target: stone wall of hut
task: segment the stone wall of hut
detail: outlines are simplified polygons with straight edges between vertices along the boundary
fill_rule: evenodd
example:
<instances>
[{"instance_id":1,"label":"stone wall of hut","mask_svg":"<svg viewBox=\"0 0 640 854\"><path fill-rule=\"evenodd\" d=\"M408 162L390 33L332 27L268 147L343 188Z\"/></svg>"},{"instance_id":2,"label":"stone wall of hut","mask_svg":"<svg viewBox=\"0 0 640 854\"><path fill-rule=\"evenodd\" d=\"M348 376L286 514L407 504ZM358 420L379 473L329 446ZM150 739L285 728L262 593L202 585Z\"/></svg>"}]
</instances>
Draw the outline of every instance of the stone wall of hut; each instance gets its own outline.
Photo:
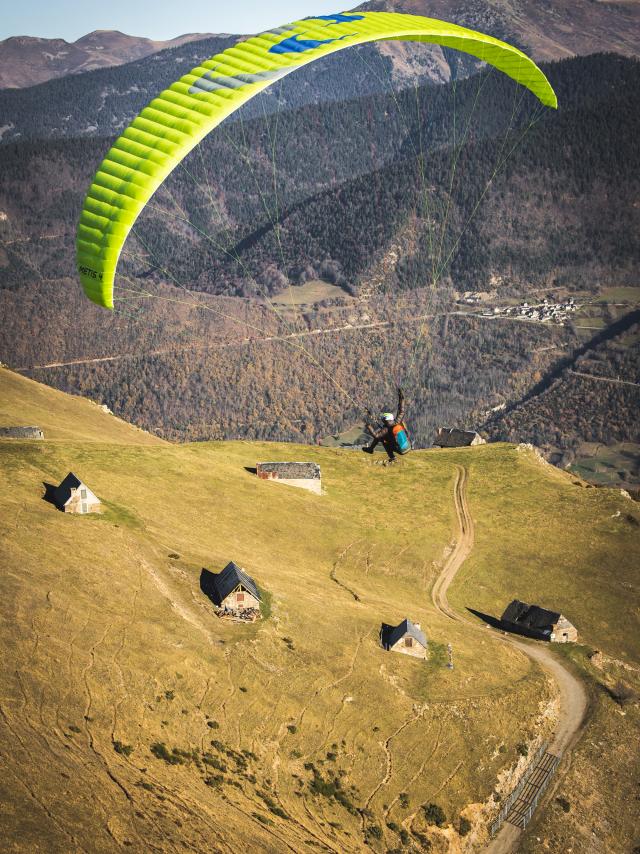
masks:
<instances>
[{"instance_id":1,"label":"stone wall of hut","mask_svg":"<svg viewBox=\"0 0 640 854\"><path fill-rule=\"evenodd\" d=\"M399 640L394 645L390 647L391 650L418 658L427 658L427 650L412 637L404 637ZM407 645L407 641L411 641L411 646Z\"/></svg>"},{"instance_id":2,"label":"stone wall of hut","mask_svg":"<svg viewBox=\"0 0 640 854\"><path fill-rule=\"evenodd\" d=\"M88 493L86 498L82 499L80 490L76 490L67 504L62 509L67 513L76 513L80 514L85 513L93 513L100 512L101 508L100 502ZM82 509L84 504L87 509Z\"/></svg>"},{"instance_id":3,"label":"stone wall of hut","mask_svg":"<svg viewBox=\"0 0 640 854\"><path fill-rule=\"evenodd\" d=\"M552 642L560 643L577 642L578 638L577 630L565 617L561 615L557 623L553 625L551 639Z\"/></svg>"},{"instance_id":4,"label":"stone wall of hut","mask_svg":"<svg viewBox=\"0 0 640 854\"><path fill-rule=\"evenodd\" d=\"M17 426L15 427L0 427L0 438L31 439L35 439L40 440L44 439L44 433L38 426Z\"/></svg>"},{"instance_id":5,"label":"stone wall of hut","mask_svg":"<svg viewBox=\"0 0 640 854\"><path fill-rule=\"evenodd\" d=\"M229 594L221 604L221 607L236 611L242 610L253 609L259 610L260 604L258 600L253 595L247 591L237 590Z\"/></svg>"}]
</instances>

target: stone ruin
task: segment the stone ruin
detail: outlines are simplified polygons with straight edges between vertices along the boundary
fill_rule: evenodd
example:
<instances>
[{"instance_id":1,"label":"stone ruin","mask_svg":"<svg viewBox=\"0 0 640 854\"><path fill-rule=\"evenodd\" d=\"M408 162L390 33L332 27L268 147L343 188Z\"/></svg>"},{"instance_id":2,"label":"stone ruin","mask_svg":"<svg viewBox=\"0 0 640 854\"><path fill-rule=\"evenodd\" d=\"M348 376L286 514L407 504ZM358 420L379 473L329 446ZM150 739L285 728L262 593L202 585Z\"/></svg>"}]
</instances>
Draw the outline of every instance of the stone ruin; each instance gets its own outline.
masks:
<instances>
[{"instance_id":1,"label":"stone ruin","mask_svg":"<svg viewBox=\"0 0 640 854\"><path fill-rule=\"evenodd\" d=\"M265 462L256 464L256 473L259 479L269 480L308 490L321 495L321 472L319 464L308 462Z\"/></svg>"},{"instance_id":2,"label":"stone ruin","mask_svg":"<svg viewBox=\"0 0 640 854\"><path fill-rule=\"evenodd\" d=\"M476 431L467 431L456 428L438 428L433 444L440 447L449 448L465 447L485 444L486 440L481 437Z\"/></svg>"},{"instance_id":3,"label":"stone ruin","mask_svg":"<svg viewBox=\"0 0 640 854\"><path fill-rule=\"evenodd\" d=\"M38 426L18 426L16 427L0 427L0 438L31 439L44 439L44 433Z\"/></svg>"}]
</instances>

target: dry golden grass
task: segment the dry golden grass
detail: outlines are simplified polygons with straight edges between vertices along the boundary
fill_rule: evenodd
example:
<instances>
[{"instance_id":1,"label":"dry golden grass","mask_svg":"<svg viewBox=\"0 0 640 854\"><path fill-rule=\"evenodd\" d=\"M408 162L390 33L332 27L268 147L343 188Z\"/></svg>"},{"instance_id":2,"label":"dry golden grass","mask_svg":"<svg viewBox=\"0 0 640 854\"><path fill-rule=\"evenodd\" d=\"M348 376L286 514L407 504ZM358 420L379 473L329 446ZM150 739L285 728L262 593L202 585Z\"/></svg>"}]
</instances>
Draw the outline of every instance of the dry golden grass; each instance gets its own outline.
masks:
<instances>
[{"instance_id":1,"label":"dry golden grass","mask_svg":"<svg viewBox=\"0 0 640 854\"><path fill-rule=\"evenodd\" d=\"M164 444L162 440L113 416L106 417L100 406L84 398L74 397L19 375L5 368L0 367L0 426L38 426L43 429L47 440L106 442L119 444L154 445Z\"/></svg>"},{"instance_id":2,"label":"dry golden grass","mask_svg":"<svg viewBox=\"0 0 640 854\"><path fill-rule=\"evenodd\" d=\"M477 821L464 843L476 848L485 833L483 805L518 758L516 746L543 737L552 724L553 685L520 654L436 613L428 592L456 529L452 492L456 463L470 466L471 507L479 527L478 564L473 557L449 598L467 605L473 567L489 567L486 550L518 560L517 543L496 514L523 497L508 474L529 482L528 502L539 488L562 505L563 515L552 520L553 536L568 547L577 537L565 520L576 510L581 537L607 543L609 572L619 565L628 541L599 526L604 499L507 447L415 453L395 469L383 469L361 454L341 450L235 442L173 446L150 438L86 403L2 372L2 410L11 423L39 423L55 441L0 441L0 499L4 664L1 677L0 748L6 767L0 783L9 851L114 851L125 845L134 851L312 851L381 851L401 847L400 829L419 845L418 833L430 833L436 851L463 845L455 830L428 831L420 805L437 802L456 828L461 810ZM250 627L220 622L198 587L201 568L220 569L230 558L244 566L267 594L271 616ZM258 480L244 470L262 459L306 459L321 463L326 494L321 497ZM42 500L42 482L58 482L72 468L106 503L102 516L67 517ZM433 646L428 664L384 652L376 642L380 624L406 617L421 621ZM495 581L483 574L473 603L486 606L511 595L505 569ZM571 618L579 598L569 582L558 584L559 607ZM597 603L576 620L583 635L600 631ZM520 540L525 544L536 536L540 519L525 514ZM544 555L537 572L555 578L558 569ZM454 644L456 668L444 667L444 644ZM603 563L598 550L587 570L595 577ZM628 507L620 496L610 496L605 507ZM484 525L491 525L491 546L485 542Z\"/></svg>"}]
</instances>

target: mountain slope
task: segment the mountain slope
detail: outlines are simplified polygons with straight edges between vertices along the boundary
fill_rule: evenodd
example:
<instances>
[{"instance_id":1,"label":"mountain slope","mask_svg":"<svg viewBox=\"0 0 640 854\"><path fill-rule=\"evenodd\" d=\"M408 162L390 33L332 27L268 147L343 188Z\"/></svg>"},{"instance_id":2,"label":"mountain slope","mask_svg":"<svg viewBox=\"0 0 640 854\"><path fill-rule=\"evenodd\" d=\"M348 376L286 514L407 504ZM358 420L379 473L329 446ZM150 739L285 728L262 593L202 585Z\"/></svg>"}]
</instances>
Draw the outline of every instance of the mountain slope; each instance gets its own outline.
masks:
<instances>
[{"instance_id":1,"label":"mountain slope","mask_svg":"<svg viewBox=\"0 0 640 854\"><path fill-rule=\"evenodd\" d=\"M638 56L640 41L640 7L637 3L620 0L557 0L550 2L535 0L522 0L516 3L509 0L476 0L462 4L457 0L374 0L359 7L367 10L404 12L449 20L462 25L486 31L507 41L512 40L525 49L536 59L541 61L607 51L633 56Z\"/></svg>"},{"instance_id":2,"label":"mountain slope","mask_svg":"<svg viewBox=\"0 0 640 854\"><path fill-rule=\"evenodd\" d=\"M131 36L118 31L96 30L71 43L61 39L49 39L24 36L10 37L0 42L0 89L11 88L23 88L65 76L128 63L163 50L180 46L192 41L199 41L205 38L205 34L189 34L165 41L154 41L146 38Z\"/></svg>"},{"instance_id":3,"label":"mountain slope","mask_svg":"<svg viewBox=\"0 0 640 854\"><path fill-rule=\"evenodd\" d=\"M620 441L640 442L637 415L640 410L640 311L636 310L627 314L612 327L616 334L597 334L593 342L580 348L573 359L568 359L522 399L496 415L483 426L493 439L512 441L516 436L523 441L530 441L550 452L559 450L564 466L571 462L578 447L582 442L610 445Z\"/></svg>"},{"instance_id":4,"label":"mountain slope","mask_svg":"<svg viewBox=\"0 0 640 854\"><path fill-rule=\"evenodd\" d=\"M49 137L108 135L123 127L156 95L190 67L236 43L238 36L214 36L203 39L190 35L174 40L171 47L118 67L98 68L79 77L75 74L25 89L0 91L0 142ZM635 3L597 2L593 0L567 0L549 7L531 0L514 6L504 0L477 0L472 5L445 0L427 5L421 0L390 4L396 10L443 18L487 32L523 47L539 62L608 51L637 57L640 40L640 7ZM264 92L258 111L254 102L243 108L242 114L247 117L335 100L347 100L371 93L378 94L429 82L442 83L476 72L478 62L435 46L394 43L379 43L355 48L318 62ZM0 43L0 73L27 79L33 62L30 49L25 63L20 58L29 45L22 39ZM99 58L127 45L130 38L118 33L96 33L77 42ZM45 51L52 56L68 53L63 42ZM155 43L136 39L140 51L148 51ZM2 62L2 43L12 56ZM33 40L36 52L40 51L40 40ZM384 4L370 4L371 8L387 8Z\"/></svg>"},{"instance_id":5,"label":"mountain slope","mask_svg":"<svg viewBox=\"0 0 640 854\"><path fill-rule=\"evenodd\" d=\"M585 642L634 667L640 655L632 625L639 543L627 501L616 493L585 489L527 452L504 446L414 454L395 470L384 470L359 454L300 446L223 443L150 447L81 441L91 430L82 401L51 395L49 418L61 428L74 418L77 438L33 443L0 439L0 516L3 602L0 741L7 768L0 784L6 805L5 838L15 852L86 850L218 850L375 851L409 845L476 852L486 840L486 822L498 808L491 792L506 794L525 762L521 754L550 733L556 719L554 686L524 656L463 623L453 623L430 604L429 590L447 554L457 525L452 488L459 466L468 467L477 546L448 595L457 608L480 607L492 613L515 595L560 609L575 622ZM626 748L612 764L605 749L588 773L602 773L588 803L589 830L607 850L624 850L631 838L632 799L606 809L613 787L634 774L635 709L620 719L614 703L600 692L598 715L615 724ZM202 566L216 572L232 558L253 574L267 598L264 618L251 627L219 621L200 589ZM245 470L259 460L293 457L321 463L325 493L321 497L258 480ZM42 481L55 482L71 469L84 478L105 503L102 516L67 517L42 500ZM380 624L408 616L420 620L432 647L428 664L381 651L376 639ZM21 391L33 385L0 373L5 413L17 422L27 418ZM427 823L423 807L436 802L446 813L443 830ZM471 821L472 833L458 835L460 813ZM446 669L446 642L453 643L455 669ZM576 804L571 823L586 819ZM100 413L108 436L111 418Z\"/></svg>"},{"instance_id":6,"label":"mountain slope","mask_svg":"<svg viewBox=\"0 0 640 854\"><path fill-rule=\"evenodd\" d=\"M490 78L485 85L487 104L459 158L461 165L449 196L453 158L446 142L454 114L446 87L422 89L407 101L369 97L351 103L292 111L280 117L276 185L269 149L275 127L255 120L213 135L192 158L140 220L126 250L139 257L122 258L123 286L146 294L125 292L115 314L100 311L84 299L73 277L73 232L83 194L106 141L82 140L21 144L0 148L0 209L4 210L0 305L7 319L0 357L15 368L81 361L42 369L36 376L69 391L78 391L105 402L117 413L168 438L270 438L312 441L361 419L360 406L392 406L394 383L406 381L411 395L414 439L429 446L436 426L477 422L475 413L523 396L562 356L580 344L567 327L457 316L452 290L485 289L499 301L539 298L550 291L576 289L587 302L605 284L633 283L638 259L638 151L631 131L640 114L638 62L599 54L548 67L565 108L539 121L490 185L467 228L464 224L490 179L511 112L509 91ZM288 287L285 272L295 284L310 278L332 278L349 290L341 302L276 312L265 298ZM433 294L429 285L440 226L450 246L460 237L459 254ZM457 85L458 117L471 108L481 77ZM281 359L303 353L278 339L295 333L308 354L285 372ZM430 154L421 174L417 125L423 126L422 140ZM227 297L192 293L196 288L228 293ZM278 229L269 222L277 205ZM549 435L563 424L546 423Z\"/></svg>"},{"instance_id":7,"label":"mountain slope","mask_svg":"<svg viewBox=\"0 0 640 854\"><path fill-rule=\"evenodd\" d=\"M69 396L49 387L22 377L0 366L0 425L9 427L18 426L39 426L43 431L47 440L54 441L58 440L153 446L165 444L160 439L112 415L105 415L103 408L89 399Z\"/></svg>"},{"instance_id":8,"label":"mountain slope","mask_svg":"<svg viewBox=\"0 0 640 854\"><path fill-rule=\"evenodd\" d=\"M31 139L97 136L109 136L122 129L160 92L188 70L236 43L238 36L213 36L206 39L165 50L124 65L100 69L81 75L71 75L24 89L0 89L0 110L3 120L0 130L0 142L5 143ZM388 44L363 45L317 61L286 78L243 107L232 119L259 117L311 105L344 101L372 94L380 94L418 84L448 81L451 76L450 58L444 55L439 47Z\"/></svg>"}]
</instances>

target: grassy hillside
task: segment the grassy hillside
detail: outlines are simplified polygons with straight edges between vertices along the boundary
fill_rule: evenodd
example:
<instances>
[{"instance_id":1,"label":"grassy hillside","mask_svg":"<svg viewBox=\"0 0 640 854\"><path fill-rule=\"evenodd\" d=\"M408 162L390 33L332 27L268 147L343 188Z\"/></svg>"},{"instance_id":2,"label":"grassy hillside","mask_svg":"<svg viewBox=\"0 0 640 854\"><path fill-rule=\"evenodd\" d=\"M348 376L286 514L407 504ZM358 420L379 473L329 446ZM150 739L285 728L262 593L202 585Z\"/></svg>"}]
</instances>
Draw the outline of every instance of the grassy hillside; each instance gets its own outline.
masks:
<instances>
[{"instance_id":1,"label":"grassy hillside","mask_svg":"<svg viewBox=\"0 0 640 854\"><path fill-rule=\"evenodd\" d=\"M338 850L478 850L486 836L486 820L495 810L492 792L504 793L521 754L551 731L556 710L554 685L525 656L469 626L452 622L431 608L429 592L457 529L452 492L456 464L468 466L478 546L450 596L457 605L491 608L517 594L559 608L577 623L582 638L626 662L639 661L630 620L639 603L630 567L638 566L639 537L631 535L637 513L620 494L576 487L569 477L506 445L413 454L394 469L384 469L362 454L327 448L240 442L169 445L126 427L91 405L2 372L2 410L12 424L38 422L55 441L0 441L0 499L4 666L1 673L0 750L8 768L0 783L9 851L141 851ZM199 588L202 567L218 572L230 558L246 568L265 594L265 618L251 627L222 623ZM325 495L319 496L258 480L245 469L267 459L304 459L321 463ZM42 500L42 483L59 481L71 468L84 479L105 503L102 516L67 517ZM428 664L382 651L376 640L381 622L397 622L406 615L422 623L432 646ZM428 826L422 806L441 805L447 820L443 829ZM610 822L609 837L626 846L627 824ZM455 670L445 668L447 642L454 644ZM461 813L473 823L470 834L459 836Z\"/></svg>"},{"instance_id":2,"label":"grassy hillside","mask_svg":"<svg viewBox=\"0 0 640 854\"><path fill-rule=\"evenodd\" d=\"M94 402L84 398L74 397L23 377L0 366L0 426L37 426L44 430L46 440L56 440L152 446L165 444L162 440L112 415L107 414Z\"/></svg>"}]
</instances>

